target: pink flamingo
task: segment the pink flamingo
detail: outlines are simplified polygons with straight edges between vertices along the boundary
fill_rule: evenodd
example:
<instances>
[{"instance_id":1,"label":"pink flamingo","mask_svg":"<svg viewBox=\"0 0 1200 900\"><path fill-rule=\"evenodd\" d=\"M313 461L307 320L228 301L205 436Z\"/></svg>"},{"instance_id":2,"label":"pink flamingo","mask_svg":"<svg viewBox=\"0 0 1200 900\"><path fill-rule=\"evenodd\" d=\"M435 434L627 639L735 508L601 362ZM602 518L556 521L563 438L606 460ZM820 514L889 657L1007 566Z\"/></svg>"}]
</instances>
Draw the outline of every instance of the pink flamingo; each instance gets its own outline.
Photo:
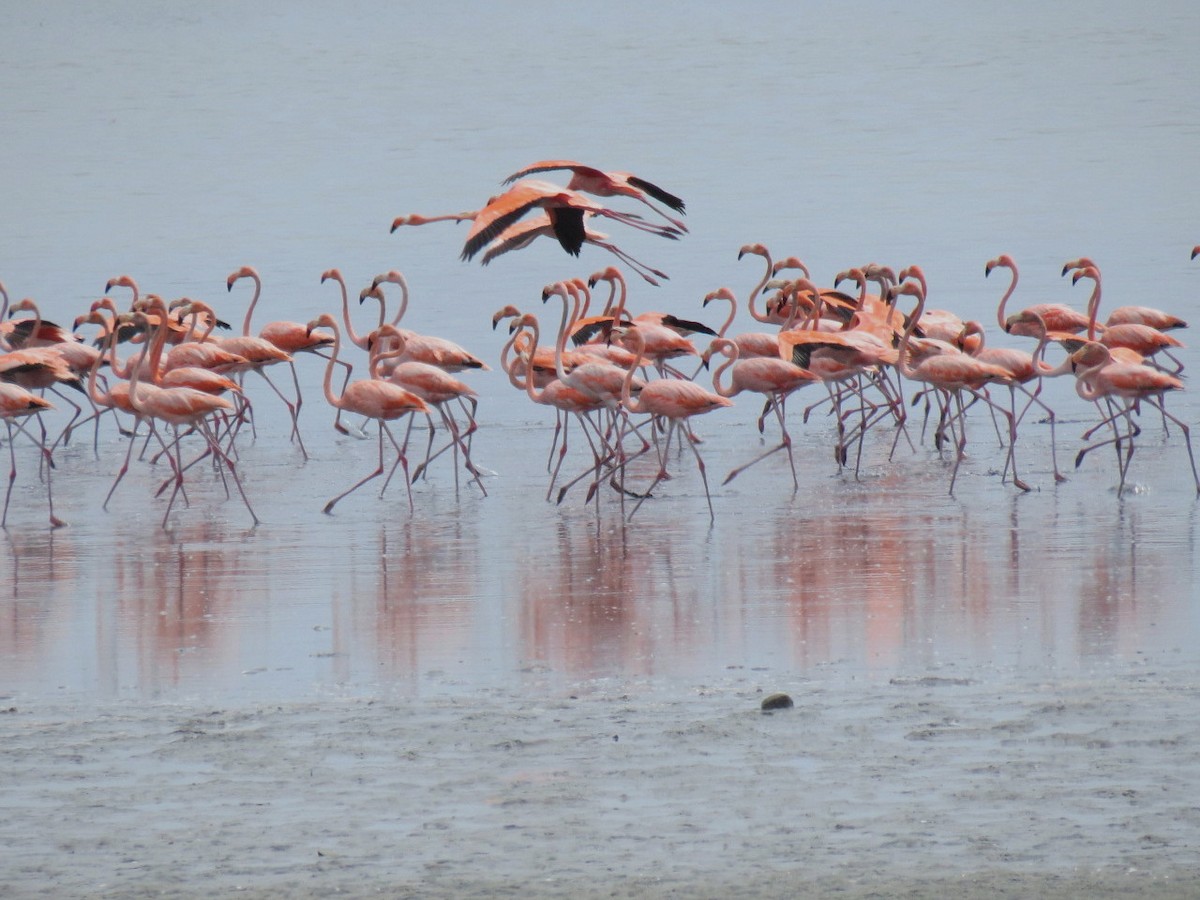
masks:
<instances>
[{"instance_id":1,"label":"pink flamingo","mask_svg":"<svg viewBox=\"0 0 1200 900\"><path fill-rule=\"evenodd\" d=\"M564 249L572 255L578 255L585 239L584 215L588 213L607 217L639 229L671 238L676 238L680 231L673 226L659 226L648 223L638 217L610 209L588 198L579 192L544 181L525 179L517 182L507 191L491 199L475 216L461 255L464 260L469 260L495 240L501 239L507 229L534 209L542 209L549 215L555 235Z\"/></svg>"},{"instance_id":2,"label":"pink flamingo","mask_svg":"<svg viewBox=\"0 0 1200 900\"><path fill-rule=\"evenodd\" d=\"M1093 288L1088 304L1088 340L1097 340L1110 348L1123 347L1134 351L1146 357L1151 357L1160 353L1173 361L1175 374L1183 370L1183 364L1170 352L1170 348L1178 348L1183 346L1182 342L1168 334L1148 325L1137 323L1126 323L1100 326L1096 322L1101 296L1101 280L1099 271L1091 265L1076 269L1071 280L1074 285L1084 278L1093 281Z\"/></svg>"},{"instance_id":3,"label":"pink flamingo","mask_svg":"<svg viewBox=\"0 0 1200 900\"><path fill-rule=\"evenodd\" d=\"M631 396L631 389L636 367L631 365L626 372L621 391L621 402L625 409L632 414L647 414L667 421L664 443L659 453L659 471L649 487L641 497L630 513L630 519L662 480L668 477L666 463L672 436L680 426L695 416L734 405L730 399L708 391L690 381L671 378L661 378L646 382L636 399ZM682 441L693 451L704 486L710 514L710 522L714 522L715 518L703 460L693 440ZM631 339L636 355L642 355L645 342L641 335L642 325L617 328ZM621 466L627 465L628 459Z\"/></svg>"},{"instance_id":4,"label":"pink flamingo","mask_svg":"<svg viewBox=\"0 0 1200 900\"><path fill-rule=\"evenodd\" d=\"M332 391L332 378L340 348L340 333L336 320L329 313L324 313L309 323L308 327L314 329L322 327L329 328L334 334L334 343L323 381L323 390L328 403L336 408L377 420L379 424L379 459L378 468L326 503L323 510L328 515L339 501L369 481L382 475L384 470L384 448L383 441L385 434L397 452L397 459L388 475L389 482L397 466L403 466L411 513L414 509L407 459L402 448L396 441L387 423L418 412L428 414L429 409L426 403L410 391L376 378L361 379L349 383L339 396Z\"/></svg>"},{"instance_id":5,"label":"pink flamingo","mask_svg":"<svg viewBox=\"0 0 1200 900\"><path fill-rule=\"evenodd\" d=\"M478 395L474 389L441 368L414 360L402 362L392 368L386 380L411 392L437 410L451 437L450 443L435 453L427 453L426 459L414 471L412 477L415 481L427 470L430 463L448 449L453 449L456 460L460 448L464 454L464 466L485 496L487 492L481 480L481 473L471 460L468 440L478 427L475 415ZM403 355L405 339L398 329L385 323L378 331L376 338L378 349L372 356L372 364L377 370L379 361L390 356ZM446 406L456 400L467 419L467 426L464 432ZM458 487L457 465L455 471L456 492ZM430 430L430 450L434 433Z\"/></svg>"},{"instance_id":6,"label":"pink flamingo","mask_svg":"<svg viewBox=\"0 0 1200 900\"><path fill-rule=\"evenodd\" d=\"M1149 326L1160 331L1168 331L1187 327L1187 322L1179 317L1159 309L1140 305L1126 305L1113 309L1105 321L1104 326L1128 324L1139 324ZM1063 264L1063 276L1069 271L1092 267L1099 273L1099 266L1089 257L1082 257Z\"/></svg>"},{"instance_id":7,"label":"pink flamingo","mask_svg":"<svg viewBox=\"0 0 1200 900\"><path fill-rule=\"evenodd\" d=\"M505 179L503 184L509 184L531 175L551 171L569 170L573 174L567 186L571 190L583 192L602 197L628 197L643 203L681 232L689 231L684 223L663 213L650 202L651 198L680 213L685 213L685 205L683 200L648 181L628 172L608 172L568 160L546 160L530 164Z\"/></svg>"},{"instance_id":8,"label":"pink flamingo","mask_svg":"<svg viewBox=\"0 0 1200 900\"><path fill-rule=\"evenodd\" d=\"M129 386L129 400L134 409L141 415L170 424L176 435L173 445L163 445L174 472L174 487L161 525L165 529L174 501L183 488L183 472L194 463L184 466L179 448L179 426L190 426L205 438L207 449L200 459L210 454L229 471L255 526L259 525L259 519L251 506L237 473L236 465L230 455L221 448L209 420L215 414L233 411L233 404L225 398L184 387L162 388L152 384L140 383L141 365L134 367ZM164 327L151 325L144 313L136 312L132 316L142 325L157 331ZM152 343L160 343L163 338L157 337ZM150 347L144 347L142 353L146 354Z\"/></svg>"},{"instance_id":9,"label":"pink flamingo","mask_svg":"<svg viewBox=\"0 0 1200 900\"><path fill-rule=\"evenodd\" d=\"M943 421L955 434L957 422L956 457L951 476L949 491L952 496L959 466L965 455L966 440L965 427L965 409L961 398L964 391L982 400L1006 418L1009 424L1008 463L1012 468L1014 485L1025 492L1031 489L1017 475L1015 457L1016 427L1014 419L1009 411L997 406L978 390L987 383L997 381L1005 384L1011 379L1008 371L1000 367L979 361L965 353L957 352L938 353L926 356L915 363L910 362L909 341L923 311L925 296L918 281L905 281L894 289L895 294L906 294L918 297L917 306L900 340L896 368L905 378L929 384L946 398L942 416ZM958 410L952 414L950 408L951 400ZM937 434L940 438L944 426L940 423Z\"/></svg>"},{"instance_id":10,"label":"pink flamingo","mask_svg":"<svg viewBox=\"0 0 1200 900\"><path fill-rule=\"evenodd\" d=\"M539 237L557 237L555 221L548 213L541 213L536 217L511 225L489 244L481 260L482 265L487 265L496 258L511 251L522 249ZM631 267L640 277L653 286L659 286L658 279L669 280L669 275L634 258L609 240L609 235L585 227L583 242L606 250Z\"/></svg>"},{"instance_id":11,"label":"pink flamingo","mask_svg":"<svg viewBox=\"0 0 1200 900\"><path fill-rule=\"evenodd\" d=\"M819 380L818 376L779 357L756 357L739 359L739 346L735 341L719 337L712 342L708 352L719 352L727 358L712 374L713 389L722 397L731 398L744 391L761 393L770 400L780 425L782 437L781 443L765 451L747 463L732 470L722 484L727 484L747 468L781 450L787 450L795 491L799 487L792 450L792 441L786 426L785 400L795 390ZM722 385L721 376L730 369L730 380L727 386Z\"/></svg>"},{"instance_id":12,"label":"pink flamingo","mask_svg":"<svg viewBox=\"0 0 1200 900\"><path fill-rule=\"evenodd\" d=\"M14 443L14 426L33 440L39 447L47 464L46 471L46 482L50 524L53 529L67 524L54 514L50 471L53 467L50 451L43 440L37 440L22 427L17 419L37 415L54 407L48 401L15 384L0 381L0 418L4 421L7 432L10 452L10 471L3 513L0 517L0 528L7 528L7 516L13 488L17 473Z\"/></svg>"},{"instance_id":13,"label":"pink flamingo","mask_svg":"<svg viewBox=\"0 0 1200 900\"><path fill-rule=\"evenodd\" d=\"M1183 382L1175 376L1147 366L1114 361L1109 347L1099 342L1089 342L1071 356L1075 368L1077 393L1084 399L1094 401L1100 398L1116 398L1123 401L1122 407L1086 433L1085 439L1108 423L1113 429L1113 437L1085 447L1076 456L1076 469L1080 466L1086 454L1099 447L1114 444L1117 450L1120 478L1118 494L1124 489L1128 469L1134 450L1134 439L1140 431L1131 418L1140 403L1144 402L1158 409L1161 415L1175 423L1183 432L1198 496L1200 493L1200 477L1197 473L1188 426L1166 411L1163 399L1166 392L1183 390ZM1123 433L1115 426L1119 417L1128 425Z\"/></svg>"},{"instance_id":14,"label":"pink flamingo","mask_svg":"<svg viewBox=\"0 0 1200 900\"><path fill-rule=\"evenodd\" d=\"M1087 316L1063 304L1057 303L1046 303L1027 307L1028 311L1036 312L1041 318L1047 330L1051 332L1065 332L1077 334L1086 330L1088 326ZM1002 297L997 309L997 319L1001 329L1006 327L1006 308L1009 300L1015 291L1019 277L1019 271L1013 258L1008 254L1002 254L985 264L985 276L990 275L991 271L998 267L1008 268L1011 272L1011 279L1009 287ZM1037 338L1036 334L1030 333L1023 335ZM1014 334L1022 334L1022 331L1013 331Z\"/></svg>"},{"instance_id":15,"label":"pink flamingo","mask_svg":"<svg viewBox=\"0 0 1200 900\"><path fill-rule=\"evenodd\" d=\"M383 283L397 284L401 291L401 300L398 308L390 323L399 330L405 340L404 352L391 361L391 365L381 366L381 374L386 375L392 366L401 362L411 360L424 362L454 373L470 369L489 371L490 367L480 359L452 341L439 337L424 335L405 329L400 329L399 324L407 311L409 300L409 289L406 279L400 271L393 269L374 278L370 287L360 292L360 304L368 295L385 304L382 288Z\"/></svg>"}]
</instances>

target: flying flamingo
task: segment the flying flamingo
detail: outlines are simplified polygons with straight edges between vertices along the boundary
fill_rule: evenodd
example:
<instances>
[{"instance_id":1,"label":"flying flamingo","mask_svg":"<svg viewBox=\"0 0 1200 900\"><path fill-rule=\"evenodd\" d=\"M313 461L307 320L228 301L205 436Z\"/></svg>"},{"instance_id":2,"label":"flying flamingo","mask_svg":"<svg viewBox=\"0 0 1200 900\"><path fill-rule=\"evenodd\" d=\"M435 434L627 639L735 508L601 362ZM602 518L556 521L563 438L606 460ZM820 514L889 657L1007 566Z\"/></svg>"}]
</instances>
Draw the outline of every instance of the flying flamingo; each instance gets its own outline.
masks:
<instances>
[{"instance_id":1,"label":"flying flamingo","mask_svg":"<svg viewBox=\"0 0 1200 900\"><path fill-rule=\"evenodd\" d=\"M49 451L44 442L36 439L16 421L25 416L34 416L54 407L48 401L15 384L0 381L0 418L4 421L7 432L10 452L10 471L3 513L0 517L0 528L7 528L7 515L13 487L17 474L14 441L14 426L28 436L38 445L47 463L46 480L49 511L49 521L52 528L63 527L66 523L54 514L50 471L53 467Z\"/></svg>"},{"instance_id":2,"label":"flying flamingo","mask_svg":"<svg viewBox=\"0 0 1200 900\"><path fill-rule=\"evenodd\" d=\"M659 453L659 471L649 487L630 513L630 519L662 480L668 477L666 466L672 436L681 425L695 416L734 405L730 399L708 391L690 381L671 378L660 378L647 382L635 399L630 394L636 366L630 366L626 372L621 391L621 403L627 411L634 414L647 414L668 421L664 443ZM710 513L710 522L714 522L715 518L703 460L693 440L682 441L688 445L695 456L704 487ZM641 336L642 325L616 328L630 337L636 355L642 355L644 340ZM628 459L621 466L627 465Z\"/></svg>"},{"instance_id":3,"label":"flying flamingo","mask_svg":"<svg viewBox=\"0 0 1200 900\"><path fill-rule=\"evenodd\" d=\"M549 213L542 213L533 218L513 224L503 231L501 235L489 244L481 260L483 265L506 253L526 247L538 237L557 237L555 223ZM604 249L624 262L649 284L659 286L658 279L669 280L669 275L636 259L608 240L609 235L585 227L583 242Z\"/></svg>"},{"instance_id":4,"label":"flying flamingo","mask_svg":"<svg viewBox=\"0 0 1200 900\"><path fill-rule=\"evenodd\" d=\"M326 503L323 510L328 515L339 501L367 482L382 475L384 470L384 456L383 441L385 433L397 452L397 458L388 476L389 482L397 466L403 466L411 513L414 509L408 466L404 452L386 424L417 412L428 414L429 409L426 403L410 391L377 378L365 378L349 383L339 396L332 391L332 378L340 348L340 333L336 320L326 312L307 324L312 329L323 327L330 329L334 336L334 343L324 377L323 390L327 401L336 408L375 419L379 422L379 463L377 469Z\"/></svg>"},{"instance_id":5,"label":"flying flamingo","mask_svg":"<svg viewBox=\"0 0 1200 900\"><path fill-rule=\"evenodd\" d=\"M719 396L731 398L744 391L760 393L768 397L775 412L781 428L782 440L780 444L765 451L747 463L732 470L722 484L727 484L747 468L781 450L787 451L795 490L799 489L792 449L792 441L786 426L785 400L795 390L819 380L818 376L779 357L764 357L739 358L739 345L733 340L716 338L705 355L718 352L727 358L712 374L713 388ZM721 376L730 369L730 380L727 386L722 385Z\"/></svg>"},{"instance_id":6,"label":"flying flamingo","mask_svg":"<svg viewBox=\"0 0 1200 900\"><path fill-rule=\"evenodd\" d=\"M628 172L607 172L575 162L566 160L547 160L533 163L506 178L503 183L507 185L530 175L551 171L569 170L573 174L567 186L571 190L583 192L602 197L629 197L643 203L683 233L689 231L684 223L665 214L650 202L651 198L680 213L685 213L685 205L683 200L646 180Z\"/></svg>"},{"instance_id":7,"label":"flying flamingo","mask_svg":"<svg viewBox=\"0 0 1200 900\"><path fill-rule=\"evenodd\" d=\"M1086 454L1099 447L1114 444L1117 448L1120 477L1118 494L1124 489L1127 472L1134 450L1133 441L1139 430L1132 420L1132 415L1142 401L1156 408L1165 417L1176 424L1183 432L1198 496L1200 493L1200 477L1197 473L1188 426L1166 411L1163 399L1168 391L1183 390L1183 383L1177 377L1148 366L1115 362L1107 346L1098 342L1089 342L1071 356L1075 367L1077 393L1084 399L1093 401L1103 397L1113 397L1124 401L1122 408L1088 431L1085 438L1107 423L1112 426L1114 436L1081 449L1076 457L1076 469L1080 466ZM1128 426L1124 434L1119 431L1115 423L1118 418L1124 419Z\"/></svg>"},{"instance_id":8,"label":"flying flamingo","mask_svg":"<svg viewBox=\"0 0 1200 900\"><path fill-rule=\"evenodd\" d=\"M495 197L477 213L464 244L462 259L469 260L495 240L500 238L508 228L534 209L543 209L550 217L555 235L565 250L572 255L578 256L585 237L584 217L586 212L607 217L639 229L674 239L680 231L672 226L653 225L635 216L610 209L586 197L582 193L543 181L527 179L516 182L508 191Z\"/></svg>"}]
</instances>

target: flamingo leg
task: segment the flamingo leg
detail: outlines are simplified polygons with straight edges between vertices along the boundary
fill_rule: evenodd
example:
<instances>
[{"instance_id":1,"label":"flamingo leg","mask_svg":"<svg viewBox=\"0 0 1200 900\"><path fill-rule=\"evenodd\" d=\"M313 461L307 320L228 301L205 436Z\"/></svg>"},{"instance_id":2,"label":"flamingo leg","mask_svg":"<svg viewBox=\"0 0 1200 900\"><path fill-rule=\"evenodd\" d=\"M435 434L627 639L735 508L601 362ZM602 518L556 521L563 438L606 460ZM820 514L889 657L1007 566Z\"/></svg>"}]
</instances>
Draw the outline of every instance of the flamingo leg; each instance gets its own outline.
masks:
<instances>
[{"instance_id":1,"label":"flamingo leg","mask_svg":"<svg viewBox=\"0 0 1200 900\"><path fill-rule=\"evenodd\" d=\"M339 501L366 483L382 475L384 470L383 461L383 441L386 425L381 420L378 439L379 445L379 459L378 466L375 470L343 492L327 502L323 509L324 513L329 514Z\"/></svg>"}]
</instances>

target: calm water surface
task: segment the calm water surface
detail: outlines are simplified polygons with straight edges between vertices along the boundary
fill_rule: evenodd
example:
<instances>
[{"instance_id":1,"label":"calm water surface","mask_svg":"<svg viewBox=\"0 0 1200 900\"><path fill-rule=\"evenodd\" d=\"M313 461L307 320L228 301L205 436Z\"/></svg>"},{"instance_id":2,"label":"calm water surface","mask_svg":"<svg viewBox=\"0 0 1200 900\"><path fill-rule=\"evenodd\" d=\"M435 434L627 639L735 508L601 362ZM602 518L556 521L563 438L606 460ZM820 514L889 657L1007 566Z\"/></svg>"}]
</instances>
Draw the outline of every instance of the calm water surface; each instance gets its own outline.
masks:
<instances>
[{"instance_id":1,"label":"calm water surface","mask_svg":"<svg viewBox=\"0 0 1200 900\"><path fill-rule=\"evenodd\" d=\"M1086 253L1104 268L1105 307L1144 301L1188 314L1200 289L1194 162L1200 152L1196 53L1200 12L1185 4L992 7L756 4L749 13L609 4L593 12L526 3L518 16L484 4L441 10L361 2L336 13L318 4L162 6L131 1L94 9L12 8L0 88L6 164L1 168L0 275L14 299L32 295L50 317L70 321L125 271L151 292L205 298L239 322L249 293L224 291L227 273L250 262L265 279L256 325L277 317L305 321L339 301L320 273L338 265L355 291L382 270L402 268L413 288L409 326L453 337L494 364L503 340L489 321L503 303L534 309L547 281L590 274L610 261L593 247L573 261L549 241L482 267L457 260L465 226L387 231L396 214L477 208L512 170L539 158L569 158L640 173L686 198L691 235L671 244L613 224L613 240L672 276L661 289L633 283L631 305L703 317L702 296L725 283L743 297L760 273L736 251L751 240L806 259L819 280L866 260L924 266L931 302L983 321L1000 346L993 310L1003 287L982 276L985 260L1009 251L1023 267L1019 299L1085 304L1086 289L1058 276L1064 260ZM492 372L467 375L482 397L475 459L490 471L487 499L441 466L419 485L412 517L394 487L383 503L366 490L323 517L323 502L374 464L375 444L334 435L319 393L320 361L304 359L306 464L288 441L283 409L257 384L258 439L244 445L242 469L264 525L250 532L244 508L200 477L164 532L152 473L135 467L107 514L98 510L124 445L106 428L98 460L82 438L59 454L54 487L68 528L49 533L27 455L0 550L0 690L12 695L305 697L315 692L471 690L492 685L540 690L613 675L704 681L739 667L779 678L881 678L934 670L988 678L1083 673L1115 665L1196 667L1196 506L1180 435L1149 418L1131 477L1140 490L1118 499L1112 459L1098 454L1056 489L1049 476L1047 427L1030 421L1021 435L1024 476L1041 490L1019 497L996 476L1003 461L980 415L955 498L946 496L947 471L927 444L887 462L890 435L868 442L862 481L836 473L827 424L791 413L801 485L795 494L781 457L720 488L724 473L759 447L752 398L699 422L717 514L712 528L690 453L676 458L675 475L626 527L611 495L596 516L576 491L559 508L544 501L550 420ZM1046 392L1061 416L1059 460L1067 469L1094 414L1064 383ZM1200 419L1192 393L1170 406L1187 423Z\"/></svg>"}]
</instances>

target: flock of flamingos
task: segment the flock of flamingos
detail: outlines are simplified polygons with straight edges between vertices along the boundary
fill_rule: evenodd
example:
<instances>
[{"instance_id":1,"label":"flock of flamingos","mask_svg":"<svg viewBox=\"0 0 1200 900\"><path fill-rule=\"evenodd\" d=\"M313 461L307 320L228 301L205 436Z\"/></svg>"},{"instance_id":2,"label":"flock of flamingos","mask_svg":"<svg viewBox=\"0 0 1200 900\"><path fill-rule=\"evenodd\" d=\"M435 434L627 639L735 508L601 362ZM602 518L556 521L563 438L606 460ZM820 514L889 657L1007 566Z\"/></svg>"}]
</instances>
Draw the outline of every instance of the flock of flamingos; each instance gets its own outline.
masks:
<instances>
[{"instance_id":1,"label":"flock of flamingos","mask_svg":"<svg viewBox=\"0 0 1200 900\"><path fill-rule=\"evenodd\" d=\"M987 412L1006 455L1001 480L1029 491L1017 470L1018 429L1031 409L1050 426L1053 478L1064 481L1057 462L1054 412L1040 397L1044 378L1071 377L1078 395L1098 409L1074 465L1098 448L1112 448L1121 491L1126 485L1142 408L1153 407L1164 430L1176 426L1186 446L1198 495L1200 486L1187 426L1166 408L1166 395L1183 387L1174 331L1187 323L1167 312L1139 306L1120 306L1100 322L1101 274L1093 260L1068 260L1062 273L1092 286L1085 310L1049 303L1008 312L1019 279L1017 265L1005 254L986 263L985 276L1002 269L1009 279L996 313L999 329L1029 340L1029 350L986 347L984 325L926 305L926 277L916 264L898 271L875 263L846 269L823 288L795 256L776 261L762 244L747 244L738 254L762 259L762 277L743 303L726 287L703 298L725 315L718 330L668 313L627 309L628 289L620 267L545 286L542 299L557 316L556 338L545 345L538 313L507 306L494 314L493 328L509 323L500 364L514 388L557 411L546 498L561 501L575 485L597 506L610 487L630 518L668 475L672 440L692 453L713 515L705 465L691 420L746 394L762 395L758 430L778 429L779 441L730 471L724 482L777 453L787 454L793 486L798 487L786 406L791 394L812 385L805 421L820 407L833 424L835 464L858 473L865 434L882 425L891 431L891 451L929 439L949 459L950 494L967 445L966 416L973 407ZM342 433L377 423L377 468L325 503L324 512L367 482L384 477L381 495L400 468L413 510L412 486L442 457L486 495L482 472L471 459L477 396L457 373L490 367L454 342L401 328L410 295L402 273L393 270L377 276L358 298L378 304L378 326L364 335L354 330L347 284L335 268L321 276L341 286L341 317L326 312L308 323L273 321L254 334L250 323L262 289L257 271L246 265L228 275L227 289L246 279L254 286L238 335L203 301L144 295L130 276L117 276L70 330L45 320L31 298L12 303L0 284L0 403L11 463L1 524L6 527L17 471L17 444L29 444L45 487L51 527L66 524L55 514L51 483L56 451L89 421L98 455L101 425L111 422L125 441L125 454L104 503L106 507L131 465L161 462L155 496L167 494L163 528L179 496L187 502L185 475L202 461L242 498L254 524L260 523L238 471L238 440L255 419L244 376L256 372L290 412L292 440L307 459L298 419L302 400L294 363L300 352L326 358L323 391ZM440 216L401 215L391 229L440 221L471 221L461 257L487 262L546 235L575 256L586 242L604 249L644 280L655 284L667 276L628 255L588 223L600 218L676 240L686 232L681 199L631 173L602 171L570 161L553 159L528 166L506 180L508 187L477 210ZM572 479L561 475L571 433L583 436L589 465ZM656 216L615 210L593 198L622 198L639 202ZM658 467L648 486L625 476L642 456ZM368 355L357 379L343 352L345 342ZM57 406L70 420L53 436L42 417ZM567 186L529 177L554 170L571 173ZM282 367L291 367L291 393L271 378ZM397 309L387 320L385 290L400 292ZM753 319L755 331L735 331L739 311ZM1052 343L1066 350L1056 365L1043 358ZM133 292L127 305L115 302L121 288ZM919 433L914 412L924 398Z\"/></svg>"}]
</instances>

